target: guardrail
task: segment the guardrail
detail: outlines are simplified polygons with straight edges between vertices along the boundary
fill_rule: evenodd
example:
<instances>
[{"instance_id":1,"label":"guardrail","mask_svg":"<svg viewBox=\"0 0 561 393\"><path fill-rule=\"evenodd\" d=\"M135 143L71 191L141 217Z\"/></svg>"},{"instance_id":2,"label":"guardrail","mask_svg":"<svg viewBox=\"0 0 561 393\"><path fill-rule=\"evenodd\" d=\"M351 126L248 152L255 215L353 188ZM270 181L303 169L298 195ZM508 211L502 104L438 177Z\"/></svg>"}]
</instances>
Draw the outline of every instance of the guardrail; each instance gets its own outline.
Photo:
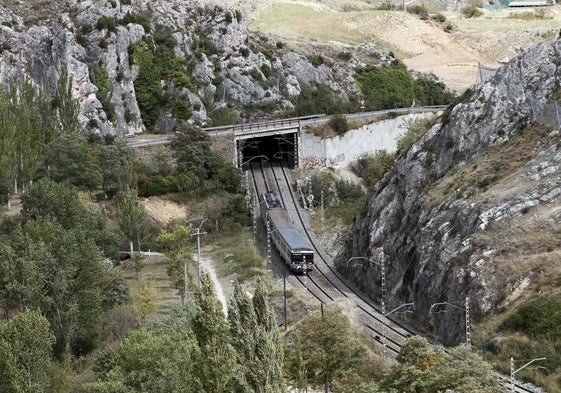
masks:
<instances>
[{"instance_id":1,"label":"guardrail","mask_svg":"<svg viewBox=\"0 0 561 393\"><path fill-rule=\"evenodd\" d=\"M255 122L243 123L224 126L210 127L203 128L204 131L218 133L226 132L243 133L254 131L294 126L298 126L301 122L319 118L326 117L326 114L318 114L314 115L302 116L300 117L284 118Z\"/></svg>"}]
</instances>

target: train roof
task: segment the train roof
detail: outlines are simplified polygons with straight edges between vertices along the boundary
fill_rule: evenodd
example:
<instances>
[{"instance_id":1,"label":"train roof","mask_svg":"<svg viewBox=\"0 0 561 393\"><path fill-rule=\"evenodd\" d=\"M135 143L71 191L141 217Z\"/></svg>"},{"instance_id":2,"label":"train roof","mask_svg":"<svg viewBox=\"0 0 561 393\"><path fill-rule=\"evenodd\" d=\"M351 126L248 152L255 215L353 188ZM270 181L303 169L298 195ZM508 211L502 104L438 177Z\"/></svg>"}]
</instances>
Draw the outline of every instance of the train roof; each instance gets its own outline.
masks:
<instances>
[{"instance_id":1,"label":"train roof","mask_svg":"<svg viewBox=\"0 0 561 393\"><path fill-rule=\"evenodd\" d=\"M280 208L284 208L282 201L280 197L277 192L272 191L268 191L266 192L261 194L261 203L265 203L266 208L269 209Z\"/></svg>"},{"instance_id":2,"label":"train roof","mask_svg":"<svg viewBox=\"0 0 561 393\"><path fill-rule=\"evenodd\" d=\"M284 209L272 209L268 212L275 228L280 234L287 244L292 250L313 250L310 244L302 233L297 229L294 226L287 217Z\"/></svg>"}]
</instances>

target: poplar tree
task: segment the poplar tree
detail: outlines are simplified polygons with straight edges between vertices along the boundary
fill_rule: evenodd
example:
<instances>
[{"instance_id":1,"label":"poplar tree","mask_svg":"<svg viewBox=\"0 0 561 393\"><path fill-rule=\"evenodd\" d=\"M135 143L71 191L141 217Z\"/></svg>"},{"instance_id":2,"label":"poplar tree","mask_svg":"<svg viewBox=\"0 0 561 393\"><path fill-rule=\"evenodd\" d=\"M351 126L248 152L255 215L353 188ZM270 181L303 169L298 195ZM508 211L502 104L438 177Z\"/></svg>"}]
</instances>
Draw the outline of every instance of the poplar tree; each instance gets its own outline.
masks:
<instances>
[{"instance_id":1,"label":"poplar tree","mask_svg":"<svg viewBox=\"0 0 561 393\"><path fill-rule=\"evenodd\" d=\"M273 393L285 391L284 379L282 370L283 366L284 356L283 345L274 313L267 299L268 293L263 281L258 280L255 292L252 300L258 326L256 337L256 356L258 363L257 369L261 371L260 376L261 382L260 386L267 387L263 390L256 390L256 392L269 392Z\"/></svg>"},{"instance_id":2,"label":"poplar tree","mask_svg":"<svg viewBox=\"0 0 561 393\"><path fill-rule=\"evenodd\" d=\"M138 251L140 252L141 242L145 235L148 229L148 216L146 210L142 205L138 203L137 191L133 189L129 189L127 190L118 192L115 201L115 205L117 220L119 228L130 244L130 252L133 253L134 249L134 242L136 242Z\"/></svg>"},{"instance_id":3,"label":"poplar tree","mask_svg":"<svg viewBox=\"0 0 561 393\"><path fill-rule=\"evenodd\" d=\"M202 274L200 289L196 291L195 296L196 314L192 322L192 327L201 355L201 362L195 371L205 393L231 393L238 390L233 388L236 383L236 375L238 371L236 365L236 354L232 344L227 320L222 310L222 306L215 294L210 277L206 274Z\"/></svg>"},{"instance_id":4,"label":"poplar tree","mask_svg":"<svg viewBox=\"0 0 561 393\"><path fill-rule=\"evenodd\" d=\"M285 388L282 370L284 356L282 343L273 312L268 303L266 290L262 282L258 281L253 298L246 294L239 283L235 283L234 294L230 301L228 317L230 322L230 330L234 346L237 352L238 362L246 380L253 392L264 393L271 392L284 392Z\"/></svg>"}]
</instances>

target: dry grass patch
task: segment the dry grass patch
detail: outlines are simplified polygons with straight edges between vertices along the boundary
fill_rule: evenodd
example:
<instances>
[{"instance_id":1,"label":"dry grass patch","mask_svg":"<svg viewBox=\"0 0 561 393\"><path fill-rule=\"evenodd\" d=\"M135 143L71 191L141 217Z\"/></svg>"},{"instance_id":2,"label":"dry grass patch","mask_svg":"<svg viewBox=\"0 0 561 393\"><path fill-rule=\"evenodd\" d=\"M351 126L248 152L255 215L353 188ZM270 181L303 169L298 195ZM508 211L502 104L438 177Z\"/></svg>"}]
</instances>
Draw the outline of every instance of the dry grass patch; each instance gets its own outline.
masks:
<instances>
[{"instance_id":1,"label":"dry grass patch","mask_svg":"<svg viewBox=\"0 0 561 393\"><path fill-rule=\"evenodd\" d=\"M381 46L385 46L376 36L374 30L363 28L367 25L372 26L376 25L376 19L384 15L384 11L371 10L365 11L349 10L345 12L339 12L326 8L315 7L302 4L286 3L272 5L260 12L257 20L249 25L250 29L284 36L305 38L312 41L323 42L338 42L353 45L368 42L375 42Z\"/></svg>"},{"instance_id":2,"label":"dry grass patch","mask_svg":"<svg viewBox=\"0 0 561 393\"><path fill-rule=\"evenodd\" d=\"M424 204L429 207L438 205L443 202L455 191L463 191L470 187L474 189L472 201L487 197L486 193L497 193L501 183L535 157L536 148L545 149L557 142L548 137L552 130L548 127L536 124L532 124L526 128L517 132L506 142L500 145L490 147L472 164L445 178L433 187ZM513 191L509 183L506 192Z\"/></svg>"}]
</instances>

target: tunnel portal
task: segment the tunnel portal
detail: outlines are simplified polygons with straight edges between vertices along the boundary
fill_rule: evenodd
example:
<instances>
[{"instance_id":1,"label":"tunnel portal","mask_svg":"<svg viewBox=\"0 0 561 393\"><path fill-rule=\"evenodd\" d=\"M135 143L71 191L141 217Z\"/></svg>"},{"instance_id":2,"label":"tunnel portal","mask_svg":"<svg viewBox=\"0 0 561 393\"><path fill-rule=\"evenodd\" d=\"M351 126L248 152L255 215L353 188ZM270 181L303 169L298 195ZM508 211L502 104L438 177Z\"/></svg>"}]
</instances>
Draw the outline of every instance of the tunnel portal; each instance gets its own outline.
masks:
<instances>
[{"instance_id":1,"label":"tunnel portal","mask_svg":"<svg viewBox=\"0 0 561 393\"><path fill-rule=\"evenodd\" d=\"M295 131L294 133L277 134L262 136L246 139L237 140L236 143L238 154L238 167L245 168L251 163L262 161L280 161L284 165L290 168L294 168L298 166L298 135Z\"/></svg>"}]
</instances>

